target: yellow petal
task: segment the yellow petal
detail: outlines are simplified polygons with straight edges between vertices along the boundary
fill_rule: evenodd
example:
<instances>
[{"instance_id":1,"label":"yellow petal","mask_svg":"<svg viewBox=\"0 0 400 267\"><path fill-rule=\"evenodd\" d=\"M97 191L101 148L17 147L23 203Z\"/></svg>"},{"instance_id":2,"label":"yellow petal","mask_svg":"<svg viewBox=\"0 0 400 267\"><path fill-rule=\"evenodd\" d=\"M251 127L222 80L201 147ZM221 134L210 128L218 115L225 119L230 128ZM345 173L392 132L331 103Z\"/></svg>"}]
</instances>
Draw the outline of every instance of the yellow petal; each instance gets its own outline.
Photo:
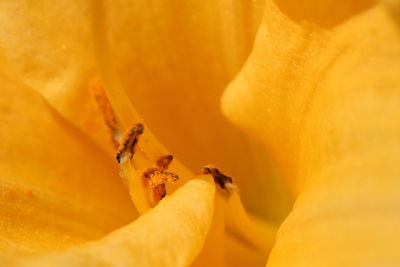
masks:
<instances>
[{"instance_id":1,"label":"yellow petal","mask_svg":"<svg viewBox=\"0 0 400 267\"><path fill-rule=\"evenodd\" d=\"M162 200L158 206L139 218L133 223L112 233L100 240L70 249L66 251L44 255L38 255L20 254L26 257L15 258L17 254L2 255L3 261L8 260L10 266L132 266L188 266L200 251L210 227L213 216L213 208L215 187L213 182L208 177L200 177L190 181L172 195Z\"/></svg>"},{"instance_id":2,"label":"yellow petal","mask_svg":"<svg viewBox=\"0 0 400 267\"><path fill-rule=\"evenodd\" d=\"M380 2L355 1L267 1L264 20L257 36L254 49L246 65L227 90L224 99L224 110L236 123L264 142L292 187L294 194L299 196L294 209L280 230L277 243L270 256L269 266L347 266L382 265L397 266L400 261L396 248L400 245L399 219L397 215L396 204L399 200L400 128L398 121L400 114L400 41L399 28L393 17L393 12Z\"/></svg>"},{"instance_id":3,"label":"yellow petal","mask_svg":"<svg viewBox=\"0 0 400 267\"><path fill-rule=\"evenodd\" d=\"M226 265L226 254L225 247L227 236L225 230L225 209L224 200L220 193L215 193L214 210L214 214L212 223L203 247L200 253L194 262L191 266L194 267L200 267L205 266L214 267L222 267Z\"/></svg>"},{"instance_id":4,"label":"yellow petal","mask_svg":"<svg viewBox=\"0 0 400 267\"><path fill-rule=\"evenodd\" d=\"M1 242L0 247L6 247L14 243L21 247L43 250L51 250L98 238L132 220L136 213L131 204L127 191L117 174L117 170L113 163L113 159L108 156L81 132L48 106L44 100L32 90L0 73L1 86L0 111L0 152L0 236L9 242Z\"/></svg>"},{"instance_id":5,"label":"yellow petal","mask_svg":"<svg viewBox=\"0 0 400 267\"><path fill-rule=\"evenodd\" d=\"M250 246L252 246L263 252L265 255L269 253L275 241L276 230L277 230L276 226L270 222L264 222L256 217L248 215L242 204L240 196L237 192L231 192L228 198L226 203L227 217L227 229L235 233L238 237L242 238L248 242Z\"/></svg>"},{"instance_id":6,"label":"yellow petal","mask_svg":"<svg viewBox=\"0 0 400 267\"><path fill-rule=\"evenodd\" d=\"M237 239L233 236L227 234L226 249L226 265L230 267L252 266L253 267L261 266L265 266L267 259L267 255L256 250L252 247L248 246L239 239Z\"/></svg>"},{"instance_id":7,"label":"yellow petal","mask_svg":"<svg viewBox=\"0 0 400 267\"><path fill-rule=\"evenodd\" d=\"M58 111L95 140L99 145L106 149L111 150L111 146L107 136L105 126L95 104L93 94L90 87L90 82L94 75L94 61L89 21L89 9L86 1L70 1L32 2L28 0L7 1L0 2L0 24L3 25L0 30L0 45L3 49L5 57L14 73L25 83L38 92Z\"/></svg>"}]
</instances>

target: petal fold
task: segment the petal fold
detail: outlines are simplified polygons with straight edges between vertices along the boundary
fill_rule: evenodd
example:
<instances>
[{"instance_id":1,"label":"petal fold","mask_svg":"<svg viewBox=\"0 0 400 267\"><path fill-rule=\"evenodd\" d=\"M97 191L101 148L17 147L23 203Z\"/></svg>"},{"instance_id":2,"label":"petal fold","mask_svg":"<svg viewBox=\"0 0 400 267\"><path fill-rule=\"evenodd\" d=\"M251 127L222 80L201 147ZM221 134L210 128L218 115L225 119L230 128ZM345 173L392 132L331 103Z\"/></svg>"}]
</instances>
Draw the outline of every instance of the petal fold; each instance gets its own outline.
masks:
<instances>
[{"instance_id":1,"label":"petal fold","mask_svg":"<svg viewBox=\"0 0 400 267\"><path fill-rule=\"evenodd\" d=\"M20 247L38 250L52 250L99 238L105 234L131 221L137 215L129 198L127 190L118 176L118 171L111 158L95 145L91 140L52 109L36 92L0 73L1 88L0 111L0 181L0 236L9 242L1 242L0 248L15 244Z\"/></svg>"},{"instance_id":2,"label":"petal fold","mask_svg":"<svg viewBox=\"0 0 400 267\"><path fill-rule=\"evenodd\" d=\"M8 256L8 261L16 266L119 266L189 266L201 249L212 222L215 187L211 179L204 177L199 177L188 182L172 195L165 198L153 209L139 218L131 224L114 232L100 240L62 252L39 256L33 256L25 255L24 259L17 261L12 256Z\"/></svg>"},{"instance_id":3,"label":"petal fold","mask_svg":"<svg viewBox=\"0 0 400 267\"><path fill-rule=\"evenodd\" d=\"M277 242L271 253L268 266L397 266L400 261L399 254L395 251L400 245L399 218L395 207L399 201L400 147L400 125L398 121L400 114L400 39L399 28L390 6L377 1L267 1L264 19L257 36L254 48L245 66L225 92L223 103L226 114L241 127L264 142L292 189L293 194L297 199L293 210L278 232Z\"/></svg>"},{"instance_id":4,"label":"petal fold","mask_svg":"<svg viewBox=\"0 0 400 267\"><path fill-rule=\"evenodd\" d=\"M112 147L107 135L107 131L94 99L94 93L90 86L91 82L96 76L89 20L89 7L86 1L68 1L34 2L27 0L7 1L0 1L0 22L2 26L0 30L0 45L10 68L20 80L43 96L57 111L92 138L105 150L112 151Z\"/></svg>"}]
</instances>

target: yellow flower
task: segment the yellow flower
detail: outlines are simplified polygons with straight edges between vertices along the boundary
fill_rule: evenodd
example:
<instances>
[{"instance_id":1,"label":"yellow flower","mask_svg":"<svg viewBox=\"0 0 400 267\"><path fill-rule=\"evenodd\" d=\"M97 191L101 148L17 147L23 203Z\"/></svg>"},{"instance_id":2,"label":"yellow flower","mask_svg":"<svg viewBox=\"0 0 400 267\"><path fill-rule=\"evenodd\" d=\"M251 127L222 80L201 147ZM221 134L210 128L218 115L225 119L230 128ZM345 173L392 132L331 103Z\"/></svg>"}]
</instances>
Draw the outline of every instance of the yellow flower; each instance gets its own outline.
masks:
<instances>
[{"instance_id":1,"label":"yellow flower","mask_svg":"<svg viewBox=\"0 0 400 267\"><path fill-rule=\"evenodd\" d=\"M400 217L396 208L399 194L400 154L400 39L398 23L400 4L396 1L271 1L192 0L176 2L167 0L53 1L5 0L0 3L0 78L1 82L0 115L0 264L8 266L264 266L269 255L268 266L345 266L384 265L395 266L399 264ZM222 92L223 113L246 133L262 142L267 150L246 137L220 114L220 102ZM234 184L209 166L200 176L200 169L208 163L214 163L233 176ZM285 218L274 244L275 228ZM117 141L121 143L118 156L119 167L115 158ZM238 191L251 215L244 211ZM293 198L296 204L287 217Z\"/></svg>"}]
</instances>

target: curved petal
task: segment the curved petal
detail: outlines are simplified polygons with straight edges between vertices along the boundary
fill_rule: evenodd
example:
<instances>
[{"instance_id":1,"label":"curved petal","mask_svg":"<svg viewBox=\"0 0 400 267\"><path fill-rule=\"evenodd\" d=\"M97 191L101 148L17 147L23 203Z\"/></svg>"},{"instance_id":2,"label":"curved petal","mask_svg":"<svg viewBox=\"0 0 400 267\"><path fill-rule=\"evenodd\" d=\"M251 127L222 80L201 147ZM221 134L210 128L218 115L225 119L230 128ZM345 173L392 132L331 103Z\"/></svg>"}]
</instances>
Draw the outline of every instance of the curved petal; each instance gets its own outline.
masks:
<instances>
[{"instance_id":1,"label":"curved petal","mask_svg":"<svg viewBox=\"0 0 400 267\"><path fill-rule=\"evenodd\" d=\"M267 259L267 255L258 251L253 248L248 246L240 240L237 239L231 235L227 235L226 238L227 239L226 244L226 265L230 267L250 266L254 267L258 267L265 266Z\"/></svg>"},{"instance_id":2,"label":"curved petal","mask_svg":"<svg viewBox=\"0 0 400 267\"><path fill-rule=\"evenodd\" d=\"M201 249L212 222L215 187L210 178L200 177L190 181L171 195L162 200L158 206L139 218L133 223L112 233L100 240L62 252L49 254L41 256L26 256L19 259L15 259L15 254L3 255L3 260L8 260L10 266L125 266L189 266Z\"/></svg>"},{"instance_id":3,"label":"curved petal","mask_svg":"<svg viewBox=\"0 0 400 267\"><path fill-rule=\"evenodd\" d=\"M392 16L392 12L382 2L356 1L267 1L264 20L257 37L254 49L246 65L224 95L224 110L232 120L262 140L271 151L298 198L294 209L280 230L276 245L270 256L269 266L329 266L398 265L400 261L399 255L396 251L400 244L399 219L396 206L399 200L400 126L398 119L400 115L400 39L399 28Z\"/></svg>"},{"instance_id":4,"label":"curved petal","mask_svg":"<svg viewBox=\"0 0 400 267\"><path fill-rule=\"evenodd\" d=\"M196 259L191 266L194 267L200 267L205 266L214 267L221 267L225 266L226 258L225 247L226 239L229 234L226 233L225 226L225 210L224 200L222 196L217 191L215 195L214 206L214 214L212 223L203 247Z\"/></svg>"},{"instance_id":5,"label":"curved petal","mask_svg":"<svg viewBox=\"0 0 400 267\"><path fill-rule=\"evenodd\" d=\"M136 214L126 189L117 175L118 171L109 157L81 132L72 126L48 106L43 99L32 90L13 81L0 72L1 87L0 110L0 180L0 236L9 242L1 242L0 247L4 248L15 244L21 247L43 250L51 250L98 238L112 230L125 224L132 220Z\"/></svg>"},{"instance_id":6,"label":"curved petal","mask_svg":"<svg viewBox=\"0 0 400 267\"><path fill-rule=\"evenodd\" d=\"M107 138L107 131L94 99L94 92L89 84L95 75L94 68L94 60L89 20L89 8L86 1L44 1L34 2L27 0L10 1L6 0L0 2L0 22L2 26L0 30L0 45L11 68L19 79L38 92L59 112L96 141L98 145L111 152L111 144Z\"/></svg>"}]
</instances>

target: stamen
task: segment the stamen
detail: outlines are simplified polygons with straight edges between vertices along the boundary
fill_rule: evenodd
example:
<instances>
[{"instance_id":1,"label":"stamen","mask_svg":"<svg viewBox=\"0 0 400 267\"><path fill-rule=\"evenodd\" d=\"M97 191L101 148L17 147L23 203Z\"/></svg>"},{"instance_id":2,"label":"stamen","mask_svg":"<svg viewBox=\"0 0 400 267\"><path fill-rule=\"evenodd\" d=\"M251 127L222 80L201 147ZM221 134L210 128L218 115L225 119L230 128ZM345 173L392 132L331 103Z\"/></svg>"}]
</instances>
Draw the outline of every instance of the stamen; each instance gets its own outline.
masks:
<instances>
[{"instance_id":1,"label":"stamen","mask_svg":"<svg viewBox=\"0 0 400 267\"><path fill-rule=\"evenodd\" d=\"M223 189L231 190L236 188L237 187L233 185L233 181L231 177L227 176L220 171L219 169L212 165L208 165L204 167L202 173L205 174L211 174L213 177L215 183L216 183Z\"/></svg>"},{"instance_id":2,"label":"stamen","mask_svg":"<svg viewBox=\"0 0 400 267\"><path fill-rule=\"evenodd\" d=\"M156 206L166 195L166 188L164 183L153 188L153 198Z\"/></svg>"},{"instance_id":3,"label":"stamen","mask_svg":"<svg viewBox=\"0 0 400 267\"><path fill-rule=\"evenodd\" d=\"M150 186L153 192L153 198L156 205L159 201L166 196L166 192L165 183L172 183L178 180L179 176L174 173L166 171L173 159L173 155L166 155L159 158L156 162L156 167L150 168L143 172L141 176L145 185Z\"/></svg>"},{"instance_id":4,"label":"stamen","mask_svg":"<svg viewBox=\"0 0 400 267\"><path fill-rule=\"evenodd\" d=\"M115 114L109 101L105 93L103 88L98 81L91 81L89 86L93 94L96 105L103 118L104 123L106 127L109 138L114 148L117 149L120 142L121 134L120 130L118 128L118 123Z\"/></svg>"},{"instance_id":5,"label":"stamen","mask_svg":"<svg viewBox=\"0 0 400 267\"><path fill-rule=\"evenodd\" d=\"M245 241L262 251L269 252L273 244L275 239L276 227L272 224L266 221L260 228L250 217L243 206L237 186L233 184L232 178L222 173L219 169L212 165L206 165L201 173L213 176L214 182L224 189L228 191L224 196L226 207L226 222L227 230L230 231Z\"/></svg>"},{"instance_id":6,"label":"stamen","mask_svg":"<svg viewBox=\"0 0 400 267\"><path fill-rule=\"evenodd\" d=\"M144 180L146 185L148 185L153 188L162 184L171 183L177 181L179 178L179 176L171 172L168 172L164 170L156 168L150 168L142 174L142 176Z\"/></svg>"},{"instance_id":7,"label":"stamen","mask_svg":"<svg viewBox=\"0 0 400 267\"><path fill-rule=\"evenodd\" d=\"M134 152L135 147L138 141L138 136L142 134L144 130L143 124L139 123L133 126L125 135L122 140L121 144L120 144L118 152L116 156L118 163L121 163L121 160L122 156L126 155L131 159L132 159Z\"/></svg>"},{"instance_id":8,"label":"stamen","mask_svg":"<svg viewBox=\"0 0 400 267\"><path fill-rule=\"evenodd\" d=\"M125 135L121 142L119 150L116 156L116 158L119 164L122 178L127 182L131 197L139 213L142 214L150 209L150 205L145 193L144 187L142 181L139 176L137 172L133 167L131 161L135 151L135 147L138 141L138 137L143 133L144 129L143 125L139 123L134 125Z\"/></svg>"},{"instance_id":9,"label":"stamen","mask_svg":"<svg viewBox=\"0 0 400 267\"><path fill-rule=\"evenodd\" d=\"M122 178L125 180L128 186L130 195L133 202L140 215L144 213L151 208L150 203L146 196L144 186L142 180L137 172L133 167L130 159L126 155L121 157L120 165L121 173Z\"/></svg>"},{"instance_id":10,"label":"stamen","mask_svg":"<svg viewBox=\"0 0 400 267\"><path fill-rule=\"evenodd\" d=\"M173 155L166 155L161 157L157 160L156 165L161 169L167 169L172 161L173 159Z\"/></svg>"}]
</instances>

